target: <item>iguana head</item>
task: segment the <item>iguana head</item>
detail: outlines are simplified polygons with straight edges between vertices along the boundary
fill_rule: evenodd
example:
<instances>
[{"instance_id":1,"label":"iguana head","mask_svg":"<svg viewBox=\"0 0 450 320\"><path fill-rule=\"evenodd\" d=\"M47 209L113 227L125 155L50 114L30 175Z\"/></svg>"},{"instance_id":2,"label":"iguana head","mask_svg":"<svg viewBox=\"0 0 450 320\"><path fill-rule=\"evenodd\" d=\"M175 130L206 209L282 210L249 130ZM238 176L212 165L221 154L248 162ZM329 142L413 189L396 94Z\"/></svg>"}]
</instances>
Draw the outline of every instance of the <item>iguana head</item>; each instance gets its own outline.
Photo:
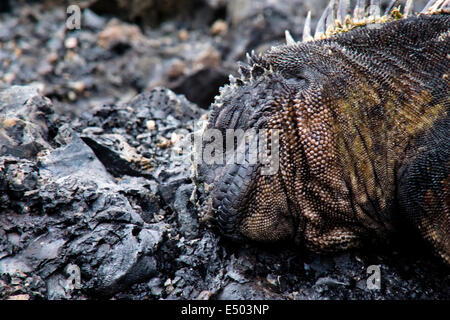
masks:
<instances>
[{"instance_id":1,"label":"iguana head","mask_svg":"<svg viewBox=\"0 0 450 320\"><path fill-rule=\"evenodd\" d=\"M222 153L222 164L203 161L199 171L200 177L209 188L209 205L208 209L215 218L221 231L225 236L236 239L244 237L256 240L270 241L293 238L303 228L296 199L299 190L303 189L304 178L311 174L311 170L319 170L326 157L326 150L319 150L327 141L321 132L326 114L321 105L321 97L315 93L316 84L323 75L318 71L320 65L313 69L306 64L311 50L316 50L305 46L285 46L274 49L261 56L253 54L249 59L249 65L240 65L240 79L231 78L231 84L223 88L213 107L204 136L203 155L209 154L211 135L219 143L214 146ZM237 139L230 145L231 139L240 134L242 139ZM252 151L257 153L256 159L251 157ZM325 51L316 54L327 55Z\"/></svg>"},{"instance_id":2,"label":"iguana head","mask_svg":"<svg viewBox=\"0 0 450 320\"><path fill-rule=\"evenodd\" d=\"M199 171L200 180L204 181L209 190L208 212L214 216L221 231L225 236L235 239L248 238L261 241L271 241L289 239L301 240L305 224L303 216L313 202L306 190L309 182L314 176L328 184L334 156L330 147L331 141L329 117L330 113L321 94L325 89L323 79L338 71L338 59L329 54L332 49L322 41L289 42L285 45L275 47L261 55L252 54L247 56L248 64L240 64L240 78L230 77L230 84L222 88L220 93L212 107L208 122L207 130L216 130L220 132L218 149L223 150L224 159L222 164L208 164L203 161ZM237 158L242 150L235 146L233 151L226 147L227 133L242 129L246 134L250 129L254 130L260 142L264 137L264 130L268 133L267 148L270 152L265 154L258 144L258 162L252 162L248 154L253 150L251 145L245 144L245 162L226 161L226 153L232 151ZM266 154L270 154L271 164L264 164L259 160ZM203 152L208 148L205 144Z\"/></svg>"}]
</instances>

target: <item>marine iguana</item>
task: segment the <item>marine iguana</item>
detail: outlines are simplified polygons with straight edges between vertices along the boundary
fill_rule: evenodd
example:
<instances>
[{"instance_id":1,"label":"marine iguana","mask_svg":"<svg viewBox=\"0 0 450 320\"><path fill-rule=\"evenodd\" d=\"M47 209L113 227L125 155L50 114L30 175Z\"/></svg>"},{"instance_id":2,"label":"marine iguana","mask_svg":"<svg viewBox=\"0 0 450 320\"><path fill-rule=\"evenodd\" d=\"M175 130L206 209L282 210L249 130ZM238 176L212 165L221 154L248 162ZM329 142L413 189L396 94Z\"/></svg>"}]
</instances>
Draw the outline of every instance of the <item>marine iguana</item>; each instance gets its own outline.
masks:
<instances>
[{"instance_id":1,"label":"marine iguana","mask_svg":"<svg viewBox=\"0 0 450 320\"><path fill-rule=\"evenodd\" d=\"M239 80L230 76L230 84L223 86L212 107L206 128L220 130L224 135L228 129L267 129L269 133L279 130L279 171L273 175L261 175L261 164L252 164L246 156L243 163L203 164L197 168L197 177L203 184L208 195L207 212L213 217L224 236L238 240L249 239L261 241L293 240L314 251L329 252L360 246L367 239L386 239L404 225L412 225L446 263L450 265L450 218L449 173L450 147L449 88L450 32L449 0L431 0L419 14L411 13L412 1L408 0L404 8L389 6L384 15L380 15L379 1L371 0L369 10L365 10L365 1L358 0L352 16L347 14L350 0L340 0L338 4L331 2L319 20L314 37L310 33L310 12L306 18L303 41L297 42L286 32L286 45L273 47L265 53L248 55L248 64L241 64Z\"/></svg>"}]
</instances>

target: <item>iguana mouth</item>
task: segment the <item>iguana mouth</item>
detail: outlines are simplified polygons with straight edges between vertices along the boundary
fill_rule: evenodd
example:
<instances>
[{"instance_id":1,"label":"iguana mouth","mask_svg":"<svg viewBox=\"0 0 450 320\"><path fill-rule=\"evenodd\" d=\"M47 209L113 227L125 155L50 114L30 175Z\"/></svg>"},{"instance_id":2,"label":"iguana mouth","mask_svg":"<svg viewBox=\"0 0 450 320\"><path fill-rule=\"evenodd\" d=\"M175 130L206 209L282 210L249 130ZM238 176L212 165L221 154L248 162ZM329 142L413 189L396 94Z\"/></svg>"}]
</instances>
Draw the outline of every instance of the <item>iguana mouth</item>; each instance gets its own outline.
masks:
<instances>
[{"instance_id":1,"label":"iguana mouth","mask_svg":"<svg viewBox=\"0 0 450 320\"><path fill-rule=\"evenodd\" d=\"M216 219L218 227L223 235L233 240L243 240L241 229L243 219L247 210L249 199L249 193L254 187L258 165L246 162L243 164L238 164L234 163L226 166L219 182L214 187L211 193L212 200L211 207L213 214Z\"/></svg>"}]
</instances>

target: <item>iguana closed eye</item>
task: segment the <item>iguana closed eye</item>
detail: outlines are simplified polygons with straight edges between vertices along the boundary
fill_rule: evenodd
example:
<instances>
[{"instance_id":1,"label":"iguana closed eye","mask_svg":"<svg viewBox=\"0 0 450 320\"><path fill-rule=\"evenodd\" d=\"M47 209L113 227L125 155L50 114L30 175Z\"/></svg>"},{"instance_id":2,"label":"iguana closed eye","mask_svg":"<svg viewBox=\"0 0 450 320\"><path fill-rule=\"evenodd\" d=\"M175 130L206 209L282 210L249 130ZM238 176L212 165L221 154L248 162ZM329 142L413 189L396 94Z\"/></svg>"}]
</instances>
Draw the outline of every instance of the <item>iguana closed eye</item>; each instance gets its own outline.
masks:
<instances>
[{"instance_id":1,"label":"iguana closed eye","mask_svg":"<svg viewBox=\"0 0 450 320\"><path fill-rule=\"evenodd\" d=\"M372 1L368 9L359 1L351 16L346 14L350 1L341 0L338 5L331 1L319 22L314 37L309 34L309 17L306 24L302 42L295 42L287 31L287 44L273 48L261 55L251 55L248 65L240 66L240 79L231 78L231 83L221 89L209 116L207 129L219 129L224 135L227 129L279 130L279 169L275 175L261 175L261 165L248 162L200 166L199 178L209 185L210 210L223 234L231 238L267 241L291 239L316 251L333 251L358 246L367 238L385 239L403 225L412 224L446 263L450 265L450 217L449 174L450 148L449 87L450 33L449 0L432 0L420 14L411 14L411 1L407 1L404 10L389 7L387 15L379 15L379 1Z\"/></svg>"}]
</instances>

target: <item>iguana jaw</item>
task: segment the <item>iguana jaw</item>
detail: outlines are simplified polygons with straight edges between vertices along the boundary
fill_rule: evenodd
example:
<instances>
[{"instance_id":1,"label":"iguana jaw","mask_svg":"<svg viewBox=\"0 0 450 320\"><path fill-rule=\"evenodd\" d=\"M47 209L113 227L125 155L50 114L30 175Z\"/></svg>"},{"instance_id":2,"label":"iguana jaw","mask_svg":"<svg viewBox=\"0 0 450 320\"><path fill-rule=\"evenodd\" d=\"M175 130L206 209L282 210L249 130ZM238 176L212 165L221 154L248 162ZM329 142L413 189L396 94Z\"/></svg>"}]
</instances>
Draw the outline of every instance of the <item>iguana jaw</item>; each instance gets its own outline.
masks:
<instances>
[{"instance_id":1,"label":"iguana jaw","mask_svg":"<svg viewBox=\"0 0 450 320\"><path fill-rule=\"evenodd\" d=\"M231 164L225 167L222 175L216 182L210 194L212 201L209 208L215 218L221 234L230 239L240 241L244 240L245 238L260 241L274 241L288 239L293 239L296 232L294 220L289 208L286 195L275 191L270 195L265 194L262 198L259 190L268 190L268 188L261 188L261 183L265 183L263 178L260 174L259 169L260 165L245 164Z\"/></svg>"},{"instance_id":2,"label":"iguana jaw","mask_svg":"<svg viewBox=\"0 0 450 320\"><path fill-rule=\"evenodd\" d=\"M248 195L253 188L255 188L254 181L256 174L254 167L242 166L238 164L232 164L224 168L224 172L218 182L216 182L211 194L212 199L211 208L216 219L218 227L223 235L233 240L243 240L241 229L242 223L248 208L249 199Z\"/></svg>"}]
</instances>

